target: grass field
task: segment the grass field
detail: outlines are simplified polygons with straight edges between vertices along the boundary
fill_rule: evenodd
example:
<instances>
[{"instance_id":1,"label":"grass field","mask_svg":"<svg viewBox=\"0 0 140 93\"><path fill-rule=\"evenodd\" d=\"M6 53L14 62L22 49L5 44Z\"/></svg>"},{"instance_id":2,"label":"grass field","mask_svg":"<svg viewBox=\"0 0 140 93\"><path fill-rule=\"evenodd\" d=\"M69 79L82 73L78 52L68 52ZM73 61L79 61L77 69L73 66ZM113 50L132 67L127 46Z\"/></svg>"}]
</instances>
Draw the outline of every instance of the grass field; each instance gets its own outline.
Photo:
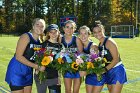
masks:
<instances>
[{"instance_id":1,"label":"grass field","mask_svg":"<svg viewBox=\"0 0 140 93\"><path fill-rule=\"evenodd\" d=\"M117 42L119 49L120 54L124 64L126 68L128 80L128 83L124 85L122 92L123 93L140 93L140 60L140 38L126 39L122 38L120 39L116 38L118 39L113 39ZM10 59L12 58L14 53L15 53L16 44L19 37L0 37L0 74L0 93L8 93L9 88L7 83L3 80L5 80L5 75L7 67L8 64ZM80 89L80 93L85 93L85 86L84 82L83 82ZM103 93L108 93L107 91L106 84L102 92ZM33 85L33 92L31 93L37 93L35 85ZM62 92L63 93L64 93L64 88L62 88ZM62 87L63 87L63 81L62 83ZM95 39L94 41L96 41Z\"/></svg>"}]
</instances>

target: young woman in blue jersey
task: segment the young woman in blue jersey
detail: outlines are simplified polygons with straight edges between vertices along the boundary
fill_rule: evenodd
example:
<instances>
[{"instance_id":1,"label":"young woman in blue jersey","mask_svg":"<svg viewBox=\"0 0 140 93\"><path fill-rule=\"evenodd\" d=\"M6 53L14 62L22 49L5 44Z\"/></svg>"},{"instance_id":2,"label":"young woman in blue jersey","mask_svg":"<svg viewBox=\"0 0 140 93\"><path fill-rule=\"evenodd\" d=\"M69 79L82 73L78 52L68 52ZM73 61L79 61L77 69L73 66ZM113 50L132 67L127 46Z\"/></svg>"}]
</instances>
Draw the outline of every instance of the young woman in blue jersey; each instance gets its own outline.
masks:
<instances>
[{"instance_id":1,"label":"young woman in blue jersey","mask_svg":"<svg viewBox=\"0 0 140 93\"><path fill-rule=\"evenodd\" d=\"M88 54L92 51L94 51L98 53L98 45L97 47L96 43L93 42L90 38L91 32L89 27L85 26L81 26L79 29L79 36L83 44L83 52L87 54Z\"/></svg>"},{"instance_id":2,"label":"young woman in blue jersey","mask_svg":"<svg viewBox=\"0 0 140 93\"><path fill-rule=\"evenodd\" d=\"M99 46L98 46L100 53L103 49L104 51L104 56L107 60L107 61L111 63L107 64L106 65L105 70L102 72L105 73L102 80L101 79L101 84L100 84L97 82L96 84L92 84L90 83L89 85L94 87L92 87L93 89L93 93L100 93L102 89L104 84L106 83L109 91L109 93L121 93L122 88L124 83L127 82L126 73L124 66L122 63L118 49L118 47L116 43L112 38L108 37L106 37L104 33L105 33L105 31L104 27L101 23L100 21L97 21L92 31L95 38L99 40ZM92 92L87 92L90 93Z\"/></svg>"},{"instance_id":3,"label":"young woman in blue jersey","mask_svg":"<svg viewBox=\"0 0 140 93\"><path fill-rule=\"evenodd\" d=\"M34 63L34 59L32 59L32 57L34 54L34 48L38 48L43 47L40 44L39 40L39 36L44 33L45 27L45 21L43 19L37 18L33 20L32 26L32 30L29 32L22 35L21 36L18 41L16 49L16 52L14 56L11 60L8 66L5 80L9 85L12 92L13 93L31 93L33 80L33 68L36 69L38 69L40 71L44 71L46 67L42 66L41 67Z\"/></svg>"},{"instance_id":4,"label":"young woman in blue jersey","mask_svg":"<svg viewBox=\"0 0 140 93\"><path fill-rule=\"evenodd\" d=\"M79 29L79 36L82 42L84 47L83 50L84 53L89 54L92 52L98 53L98 46L95 44L97 43L95 43L91 40L90 39L91 32L89 28L90 27L85 26L81 26ZM86 86L86 93L94 93L93 90L94 90L93 86L89 85L89 83L94 83L98 82L95 74L91 74L87 75L85 80ZM82 72L83 76L84 76L87 74L84 72ZM95 78L92 78L93 77Z\"/></svg>"},{"instance_id":5,"label":"young woman in blue jersey","mask_svg":"<svg viewBox=\"0 0 140 93\"><path fill-rule=\"evenodd\" d=\"M70 50L71 52L76 53L76 51L82 52L83 50L83 46L80 39L77 37L73 35L73 34L76 29L76 23L74 21L70 20L68 20L67 22L66 20L64 27L63 26L64 34L63 36L60 40L60 41L64 46L65 48ZM80 76L79 72L75 73L66 72L64 76L64 80L65 92L66 93L79 93L80 84L81 84L80 80ZM73 88L73 92L71 91L71 87L72 89ZM72 87L72 83L73 83L73 87Z\"/></svg>"},{"instance_id":6,"label":"young woman in blue jersey","mask_svg":"<svg viewBox=\"0 0 140 93\"><path fill-rule=\"evenodd\" d=\"M60 76L57 70L53 68L49 67L46 67L46 79L44 79L40 84L40 81L37 73L35 73L34 77L37 89L37 92L40 93L45 93L47 92L47 88L49 89L49 93L61 93L61 86L60 79L59 75ZM46 39L44 43L42 43L43 47L47 49L48 50L52 50L52 52L56 54L61 51L62 46L59 42L58 44L58 41L60 34L58 26L56 24L52 24L48 26L47 34L46 35ZM54 58L55 60L55 56L54 54Z\"/></svg>"}]
</instances>

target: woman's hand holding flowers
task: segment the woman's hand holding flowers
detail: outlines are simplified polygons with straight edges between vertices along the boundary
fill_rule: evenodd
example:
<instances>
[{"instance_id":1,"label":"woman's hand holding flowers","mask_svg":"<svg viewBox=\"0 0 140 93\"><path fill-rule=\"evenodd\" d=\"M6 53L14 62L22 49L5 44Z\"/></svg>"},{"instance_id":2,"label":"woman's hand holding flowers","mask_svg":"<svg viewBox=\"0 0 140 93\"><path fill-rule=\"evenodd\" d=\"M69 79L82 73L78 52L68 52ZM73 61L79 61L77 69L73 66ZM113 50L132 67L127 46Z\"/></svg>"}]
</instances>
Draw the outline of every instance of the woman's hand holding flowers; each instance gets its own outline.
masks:
<instances>
[{"instance_id":1,"label":"woman's hand holding flowers","mask_svg":"<svg viewBox=\"0 0 140 93\"><path fill-rule=\"evenodd\" d=\"M38 70L42 72L44 72L46 68L45 66L38 66Z\"/></svg>"}]
</instances>

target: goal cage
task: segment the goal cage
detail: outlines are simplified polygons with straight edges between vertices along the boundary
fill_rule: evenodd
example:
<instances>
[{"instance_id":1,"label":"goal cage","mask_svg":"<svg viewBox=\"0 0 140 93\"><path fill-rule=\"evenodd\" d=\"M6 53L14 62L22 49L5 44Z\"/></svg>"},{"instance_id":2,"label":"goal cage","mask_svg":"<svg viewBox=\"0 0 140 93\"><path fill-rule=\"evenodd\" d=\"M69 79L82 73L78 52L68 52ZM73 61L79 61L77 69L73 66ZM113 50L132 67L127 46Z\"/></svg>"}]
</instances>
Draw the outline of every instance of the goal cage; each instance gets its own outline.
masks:
<instances>
[{"instance_id":1,"label":"goal cage","mask_svg":"<svg viewBox=\"0 0 140 93\"><path fill-rule=\"evenodd\" d=\"M111 36L111 37L116 38L133 38L134 36L134 26L132 25L114 25L116 26L111 26L111 34L110 32Z\"/></svg>"}]
</instances>

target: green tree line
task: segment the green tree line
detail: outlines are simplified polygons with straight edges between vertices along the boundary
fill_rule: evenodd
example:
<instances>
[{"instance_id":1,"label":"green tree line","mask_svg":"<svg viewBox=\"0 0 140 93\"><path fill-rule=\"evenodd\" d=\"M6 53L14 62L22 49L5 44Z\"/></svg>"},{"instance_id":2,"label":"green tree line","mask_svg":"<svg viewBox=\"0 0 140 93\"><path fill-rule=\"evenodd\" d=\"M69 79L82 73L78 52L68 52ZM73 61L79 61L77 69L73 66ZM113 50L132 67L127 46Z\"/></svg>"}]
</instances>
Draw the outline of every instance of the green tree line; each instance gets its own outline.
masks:
<instances>
[{"instance_id":1,"label":"green tree line","mask_svg":"<svg viewBox=\"0 0 140 93\"><path fill-rule=\"evenodd\" d=\"M134 25L135 23L135 14L136 4L136 0L3 0L2 2L2 6L0 6L0 32L9 33L23 33L29 31L30 28L31 30L31 23L33 19L37 17L45 19L47 25L53 23L55 23L59 25L60 27L60 18L64 16L76 16L77 20L77 23L78 27L84 25L88 25L86 26L92 27L92 26L96 19L97 20L101 20L104 25L105 25L106 29L110 30L110 26L113 25L121 25L119 24L128 25Z\"/></svg>"}]
</instances>

